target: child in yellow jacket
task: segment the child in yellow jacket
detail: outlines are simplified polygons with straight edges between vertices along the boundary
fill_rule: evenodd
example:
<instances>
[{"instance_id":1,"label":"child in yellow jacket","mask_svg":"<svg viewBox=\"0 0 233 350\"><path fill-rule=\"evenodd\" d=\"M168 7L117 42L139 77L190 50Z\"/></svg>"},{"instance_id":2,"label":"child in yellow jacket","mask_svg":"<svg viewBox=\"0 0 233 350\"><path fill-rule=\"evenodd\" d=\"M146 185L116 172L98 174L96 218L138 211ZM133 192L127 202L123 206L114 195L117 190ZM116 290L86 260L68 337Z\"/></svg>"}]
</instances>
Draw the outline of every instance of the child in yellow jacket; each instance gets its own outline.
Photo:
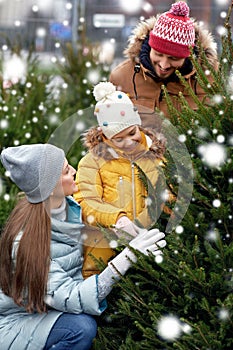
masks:
<instances>
[{"instance_id":1,"label":"child in yellow jacket","mask_svg":"<svg viewBox=\"0 0 233 350\"><path fill-rule=\"evenodd\" d=\"M144 227L149 227L151 220L148 214L148 207L150 194L140 178L140 168L146 176L154 187L155 186L164 163L165 141L164 137L154 131L141 128L141 121L139 113L125 93L116 90L115 86L107 82L101 82L94 89L94 95L97 101L94 112L97 117L99 126L89 129L84 136L85 145L89 151L79 162L76 178L76 183L79 191L74 194L75 200L82 206L83 218L86 223L96 226L98 224L108 227L119 224L119 220L123 217L127 218L131 221L137 222ZM135 233L132 225L132 236ZM129 223L125 218L125 222Z\"/></svg>"},{"instance_id":2,"label":"child in yellow jacket","mask_svg":"<svg viewBox=\"0 0 233 350\"><path fill-rule=\"evenodd\" d=\"M137 110L127 95L121 91L117 91L114 85L108 82L102 82L95 86L93 93L97 101L94 112L98 121L98 126L89 129L84 136L85 145L88 149L88 153L80 160L76 176L76 182L78 190L74 195L75 200L82 206L83 221L91 226L115 227L118 235L118 229L126 231L134 237L138 234L136 224L148 228L152 223L148 210L150 203L150 194L147 187L143 182L140 175L140 168L154 188L164 163L163 155L165 151L165 142L164 137L154 131L143 129L141 125L141 119ZM160 194L165 193L166 189L159 189ZM95 230L92 237L95 239Z\"/></svg>"}]
</instances>

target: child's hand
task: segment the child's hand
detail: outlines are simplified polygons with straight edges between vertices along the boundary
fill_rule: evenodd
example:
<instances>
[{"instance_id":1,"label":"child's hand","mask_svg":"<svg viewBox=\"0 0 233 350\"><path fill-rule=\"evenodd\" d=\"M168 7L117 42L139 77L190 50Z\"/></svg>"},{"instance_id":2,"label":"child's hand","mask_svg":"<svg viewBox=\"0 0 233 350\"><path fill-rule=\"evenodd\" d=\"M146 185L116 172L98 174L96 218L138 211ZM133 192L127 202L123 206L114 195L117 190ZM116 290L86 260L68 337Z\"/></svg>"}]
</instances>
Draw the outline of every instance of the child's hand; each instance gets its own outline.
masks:
<instances>
[{"instance_id":1,"label":"child's hand","mask_svg":"<svg viewBox=\"0 0 233 350\"><path fill-rule=\"evenodd\" d=\"M126 216L122 216L117 220L114 231L119 238L123 238L121 237L125 234L121 231L124 231L129 235L132 237L135 237L139 234L137 226L127 217Z\"/></svg>"}]
</instances>

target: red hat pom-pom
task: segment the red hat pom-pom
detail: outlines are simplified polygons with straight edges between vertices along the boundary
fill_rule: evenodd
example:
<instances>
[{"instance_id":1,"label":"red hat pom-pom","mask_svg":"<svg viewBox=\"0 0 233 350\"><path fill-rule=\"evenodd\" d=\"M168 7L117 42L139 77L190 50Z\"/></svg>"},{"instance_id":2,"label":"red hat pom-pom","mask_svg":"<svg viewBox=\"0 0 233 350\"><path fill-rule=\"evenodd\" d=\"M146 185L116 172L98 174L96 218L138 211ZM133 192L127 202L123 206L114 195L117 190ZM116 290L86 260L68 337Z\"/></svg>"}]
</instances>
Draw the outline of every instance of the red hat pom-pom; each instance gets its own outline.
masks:
<instances>
[{"instance_id":1,"label":"red hat pom-pom","mask_svg":"<svg viewBox=\"0 0 233 350\"><path fill-rule=\"evenodd\" d=\"M179 1L179 2L172 4L171 8L169 12L170 13L176 16L181 16L188 17L189 15L189 9L188 5L184 2L183 1Z\"/></svg>"}]
</instances>

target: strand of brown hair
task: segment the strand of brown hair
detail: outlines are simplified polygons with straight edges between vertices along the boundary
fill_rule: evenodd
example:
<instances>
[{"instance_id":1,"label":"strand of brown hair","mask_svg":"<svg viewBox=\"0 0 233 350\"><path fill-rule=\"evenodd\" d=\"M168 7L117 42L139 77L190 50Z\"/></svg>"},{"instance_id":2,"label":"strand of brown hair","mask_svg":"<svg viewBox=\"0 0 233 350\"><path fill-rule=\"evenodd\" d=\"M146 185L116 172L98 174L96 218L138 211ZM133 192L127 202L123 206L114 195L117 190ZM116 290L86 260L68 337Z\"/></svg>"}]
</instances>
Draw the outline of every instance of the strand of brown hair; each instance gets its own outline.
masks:
<instances>
[{"instance_id":1,"label":"strand of brown hair","mask_svg":"<svg viewBox=\"0 0 233 350\"><path fill-rule=\"evenodd\" d=\"M0 247L0 287L5 294L11 297L17 305L25 307L28 312L32 312L36 310L39 312L46 312L46 306L44 300L48 277L50 258L51 224L49 200L35 204L29 203L24 197L16 205L8 219L1 236ZM17 247L17 253L15 256L15 247ZM18 237L19 241L17 246Z\"/></svg>"}]
</instances>

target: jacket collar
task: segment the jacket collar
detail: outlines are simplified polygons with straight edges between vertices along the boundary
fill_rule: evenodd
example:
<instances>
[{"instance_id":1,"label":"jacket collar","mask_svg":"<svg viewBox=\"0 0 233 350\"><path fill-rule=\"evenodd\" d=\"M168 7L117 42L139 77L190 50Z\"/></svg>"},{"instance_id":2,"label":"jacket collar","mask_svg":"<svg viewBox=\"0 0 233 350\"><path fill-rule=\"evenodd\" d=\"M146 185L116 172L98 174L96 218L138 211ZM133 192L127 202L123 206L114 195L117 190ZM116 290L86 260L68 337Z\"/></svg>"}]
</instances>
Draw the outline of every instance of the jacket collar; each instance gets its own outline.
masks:
<instances>
[{"instance_id":1,"label":"jacket collar","mask_svg":"<svg viewBox=\"0 0 233 350\"><path fill-rule=\"evenodd\" d=\"M111 145L106 139L98 127L93 127L86 132L83 136L84 144L88 149L88 150L92 152L93 156L100 157L106 160L116 159L122 156L126 157L126 155L121 153L121 152L111 146ZM163 157L165 151L165 147L166 141L163 135L153 130L140 127L142 138L141 145L144 145L143 155L149 158L153 157L154 159ZM150 144L148 144L148 139L150 139ZM142 151L139 155L142 156ZM139 154L137 154L138 159Z\"/></svg>"},{"instance_id":2,"label":"jacket collar","mask_svg":"<svg viewBox=\"0 0 233 350\"><path fill-rule=\"evenodd\" d=\"M165 85L169 82L178 82L179 80L178 76L174 73L166 79L161 79L157 76L150 59L149 57L151 48L150 47L148 43L149 39L148 35L144 40L142 44L140 54L139 52L139 57L142 68L145 74L149 76L154 80L158 82L162 81ZM192 61L191 63L190 59L186 58L184 63L182 67L179 70L182 76L187 77L195 73L195 71L193 68Z\"/></svg>"},{"instance_id":3,"label":"jacket collar","mask_svg":"<svg viewBox=\"0 0 233 350\"><path fill-rule=\"evenodd\" d=\"M70 244L77 243L81 238L81 230L84 226L85 225L81 223L81 207L76 203L72 197L68 196L66 199L67 211L68 221L62 221L52 218L51 217L51 222L52 240L63 242Z\"/></svg>"},{"instance_id":4,"label":"jacket collar","mask_svg":"<svg viewBox=\"0 0 233 350\"><path fill-rule=\"evenodd\" d=\"M104 137L104 141L109 147L108 146L109 153L110 151L113 156L113 158L125 158L134 161L138 158L142 157L144 154L148 152L149 148L148 146L146 137L144 133L142 131L141 133L141 142L135 147L133 151L129 152L125 152L120 149L115 147L111 141L105 138Z\"/></svg>"}]
</instances>

